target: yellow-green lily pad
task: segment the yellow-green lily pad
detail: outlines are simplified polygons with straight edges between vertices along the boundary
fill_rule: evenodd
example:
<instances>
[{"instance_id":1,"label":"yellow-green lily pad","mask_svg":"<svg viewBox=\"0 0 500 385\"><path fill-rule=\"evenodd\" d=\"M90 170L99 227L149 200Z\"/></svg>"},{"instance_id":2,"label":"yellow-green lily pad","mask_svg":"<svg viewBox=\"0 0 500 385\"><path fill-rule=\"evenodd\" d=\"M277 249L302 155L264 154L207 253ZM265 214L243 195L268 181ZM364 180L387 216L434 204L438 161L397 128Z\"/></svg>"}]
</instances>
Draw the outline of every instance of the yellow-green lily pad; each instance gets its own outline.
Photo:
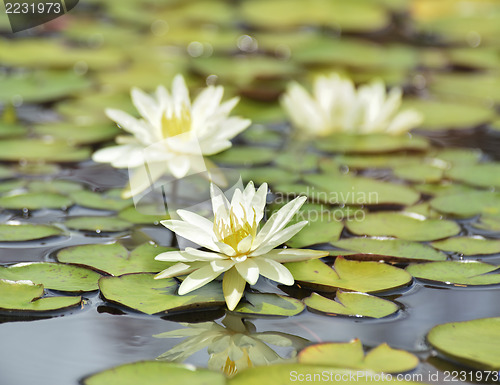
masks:
<instances>
[{"instance_id":1,"label":"yellow-green lily pad","mask_svg":"<svg viewBox=\"0 0 500 385\"><path fill-rule=\"evenodd\" d=\"M473 191L463 193L438 196L432 199L430 202L432 208L438 211L446 214L450 214L462 217L469 217L480 214L495 215L500 214L500 193L487 191Z\"/></svg>"},{"instance_id":2,"label":"yellow-green lily pad","mask_svg":"<svg viewBox=\"0 0 500 385\"><path fill-rule=\"evenodd\" d=\"M158 214L158 208L154 205L142 205L138 207L131 206L124 209L119 212L118 217L131 223L135 224L154 225L159 224L160 220L165 220L170 218L168 214Z\"/></svg>"},{"instance_id":3,"label":"yellow-green lily pad","mask_svg":"<svg viewBox=\"0 0 500 385\"><path fill-rule=\"evenodd\" d=\"M80 217L69 217L64 223L67 227L71 229L83 231L98 232L116 232L125 231L129 229L133 225L129 222L112 216L108 217L102 216L82 216Z\"/></svg>"},{"instance_id":4,"label":"yellow-green lily pad","mask_svg":"<svg viewBox=\"0 0 500 385\"><path fill-rule=\"evenodd\" d=\"M72 145L89 144L98 143L113 139L121 131L116 125L103 123L87 124L80 124L69 122L52 122L38 125L33 128L35 133L42 136L49 136L57 140L65 141Z\"/></svg>"},{"instance_id":5,"label":"yellow-green lily pad","mask_svg":"<svg viewBox=\"0 0 500 385\"><path fill-rule=\"evenodd\" d=\"M450 179L471 185L481 187L487 187L500 188L500 163L493 162L491 163L484 163L472 165L467 165L455 166L446 172L446 177Z\"/></svg>"},{"instance_id":6,"label":"yellow-green lily pad","mask_svg":"<svg viewBox=\"0 0 500 385\"><path fill-rule=\"evenodd\" d=\"M494 239L487 239L477 236L475 237L455 237L444 240L432 242L431 245L436 248L441 250L459 253L463 255L483 255L500 253L500 240Z\"/></svg>"},{"instance_id":7,"label":"yellow-green lily pad","mask_svg":"<svg viewBox=\"0 0 500 385\"><path fill-rule=\"evenodd\" d=\"M335 300L330 299L314 293L309 297L304 300L305 304L309 308L323 313L335 315L341 315L357 317L382 318L393 314L399 310L399 307L393 302L364 293L350 292L345 292L338 289Z\"/></svg>"},{"instance_id":8,"label":"yellow-green lily pad","mask_svg":"<svg viewBox=\"0 0 500 385\"><path fill-rule=\"evenodd\" d=\"M61 229L54 226L38 224L29 224L25 223L23 224L0 224L0 242L14 242L36 240L60 235L63 233Z\"/></svg>"},{"instance_id":9,"label":"yellow-green lily pad","mask_svg":"<svg viewBox=\"0 0 500 385\"><path fill-rule=\"evenodd\" d=\"M233 147L223 152L212 157L214 162L226 165L242 166L255 165L260 165L270 163L276 156L276 150L271 148L264 147L242 146L233 146Z\"/></svg>"},{"instance_id":10,"label":"yellow-green lily pad","mask_svg":"<svg viewBox=\"0 0 500 385\"><path fill-rule=\"evenodd\" d=\"M294 262L285 264L296 280L308 286L324 291L334 291L338 288L346 290L356 291L366 293L379 292L388 290L407 285L412 279L411 275L401 269L379 262L364 262L347 260L342 257L337 257L332 268L319 260L312 260L301 262Z\"/></svg>"},{"instance_id":11,"label":"yellow-green lily pad","mask_svg":"<svg viewBox=\"0 0 500 385\"><path fill-rule=\"evenodd\" d=\"M131 204L131 199L121 199L121 189L117 189L99 193L86 190L82 190L76 191L70 194L75 203L81 206L95 209L117 211L121 210L127 207Z\"/></svg>"},{"instance_id":12,"label":"yellow-green lily pad","mask_svg":"<svg viewBox=\"0 0 500 385\"><path fill-rule=\"evenodd\" d=\"M212 282L186 295L178 295L177 290L179 285L175 279L154 279L154 274L142 273L137 274L128 274L117 277L104 277L99 280L99 287L104 298L111 302L117 303L141 312L149 314L165 313L196 308L204 308L220 306L225 303L221 284L217 282Z\"/></svg>"},{"instance_id":13,"label":"yellow-green lily pad","mask_svg":"<svg viewBox=\"0 0 500 385\"><path fill-rule=\"evenodd\" d=\"M45 141L37 139L9 139L0 141L0 160L7 161L40 161L66 163L69 162L80 162L90 157L90 150L84 147L78 148L69 145L65 142L61 141Z\"/></svg>"},{"instance_id":14,"label":"yellow-green lily pad","mask_svg":"<svg viewBox=\"0 0 500 385\"><path fill-rule=\"evenodd\" d=\"M300 352L298 356L299 363L330 366L363 370L370 370L375 372L392 373L401 373L410 371L417 367L419 363L418 357L406 351L392 348L388 345L384 343L372 349L365 354L361 341L358 338L346 343L325 343L312 345L307 347Z\"/></svg>"},{"instance_id":15,"label":"yellow-green lily pad","mask_svg":"<svg viewBox=\"0 0 500 385\"><path fill-rule=\"evenodd\" d=\"M160 261L156 261L154 257L163 252L175 250L167 247L162 247L149 243L144 243L133 250L129 251L122 245L118 243L112 243L110 244L100 244L80 245L74 246L60 250L57 254L57 260L64 263L80 265L87 267L116 276L129 273L152 272L156 273L166 268L170 264Z\"/></svg>"},{"instance_id":16,"label":"yellow-green lily pad","mask_svg":"<svg viewBox=\"0 0 500 385\"><path fill-rule=\"evenodd\" d=\"M65 209L72 205L72 200L64 195L52 193L33 192L31 193L20 193L22 194L4 196L0 197L0 207L7 209L23 210L24 209L32 210L45 209Z\"/></svg>"},{"instance_id":17,"label":"yellow-green lily pad","mask_svg":"<svg viewBox=\"0 0 500 385\"><path fill-rule=\"evenodd\" d=\"M234 310L233 312L251 315L261 315L284 316L293 316L302 312L305 307L301 301L293 298L271 293L245 293L245 301L241 301Z\"/></svg>"},{"instance_id":18,"label":"yellow-green lily pad","mask_svg":"<svg viewBox=\"0 0 500 385\"><path fill-rule=\"evenodd\" d=\"M45 288L62 291L77 292L93 291L98 288L97 282L101 275L91 270L81 267L49 262L36 262L32 263L21 263L7 267L0 267L0 279L16 281L21 280L29 280L36 284L42 284Z\"/></svg>"}]
</instances>

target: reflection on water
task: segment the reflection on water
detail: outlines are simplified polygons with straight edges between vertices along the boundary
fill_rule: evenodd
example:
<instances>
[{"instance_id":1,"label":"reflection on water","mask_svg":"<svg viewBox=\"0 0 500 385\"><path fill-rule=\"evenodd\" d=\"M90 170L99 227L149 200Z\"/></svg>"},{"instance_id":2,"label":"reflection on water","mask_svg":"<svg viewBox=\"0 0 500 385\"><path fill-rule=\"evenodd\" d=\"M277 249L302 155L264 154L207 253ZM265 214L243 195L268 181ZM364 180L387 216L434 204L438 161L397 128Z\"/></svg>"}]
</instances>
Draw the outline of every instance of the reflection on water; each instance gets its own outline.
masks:
<instances>
[{"instance_id":1,"label":"reflection on water","mask_svg":"<svg viewBox=\"0 0 500 385\"><path fill-rule=\"evenodd\" d=\"M214 346L208 341L189 341L188 346L179 347L196 334L200 335L209 329L203 325L214 325L210 322L202 324L200 329L191 323L179 333L179 323L136 313L129 313L125 316L96 312L96 306L105 304L95 295L90 298L90 304L83 309L57 318L27 322L9 322L0 324L0 339L2 343L0 351L0 385L36 384L41 385L68 385L77 384L79 379L92 373L114 366L140 360L153 360L166 351L175 357L175 352L181 349L189 350L185 362L200 366L212 365L222 369L229 358L228 368L240 369L245 357L244 347L253 364L254 351L247 348L258 344L271 357L290 357L293 350L305 340L312 342L346 342L358 336L365 346L371 347L387 342L390 346L415 352L424 360L429 357L430 351L425 342L425 336L429 329L441 323L489 317L500 316L500 298L494 289L441 289L425 287L418 284L397 300L406 306L405 315L397 319L367 320L363 321L345 317L330 317L306 312L291 318L264 318L248 320L232 316L218 320L218 338ZM193 334L180 343L176 338L156 338L152 336L172 331L171 337L183 335L183 330L193 330ZM274 347L278 340L286 344L286 340L293 341L291 345ZM417 371L435 370L427 364L421 365ZM238 334L246 337L239 341L235 338Z\"/></svg>"},{"instance_id":2,"label":"reflection on water","mask_svg":"<svg viewBox=\"0 0 500 385\"><path fill-rule=\"evenodd\" d=\"M221 371L227 375L231 376L249 367L281 363L286 360L268 345L269 344L279 347L291 347L290 358L295 357L297 351L306 346L308 340L292 335L279 332L257 332L255 326L249 321L244 319L240 316L232 314L227 314L220 324L215 322L207 322L195 324L184 324L186 328L162 333L154 336L158 338L178 338L187 337L185 340L156 358L162 360L182 362L188 357L206 347L209 355L207 367L212 370Z\"/></svg>"}]
</instances>

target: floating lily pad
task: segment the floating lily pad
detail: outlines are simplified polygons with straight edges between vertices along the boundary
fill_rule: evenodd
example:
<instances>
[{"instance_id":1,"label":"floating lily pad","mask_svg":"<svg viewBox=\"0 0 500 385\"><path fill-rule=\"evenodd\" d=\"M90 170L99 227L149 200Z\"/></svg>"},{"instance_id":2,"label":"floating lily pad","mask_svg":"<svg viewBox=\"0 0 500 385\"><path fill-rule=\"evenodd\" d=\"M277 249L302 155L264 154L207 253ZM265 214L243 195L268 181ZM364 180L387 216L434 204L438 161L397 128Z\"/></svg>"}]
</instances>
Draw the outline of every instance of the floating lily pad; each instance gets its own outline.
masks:
<instances>
[{"instance_id":1,"label":"floating lily pad","mask_svg":"<svg viewBox=\"0 0 500 385\"><path fill-rule=\"evenodd\" d=\"M274 160L277 165L284 169L292 171L297 172L312 170L316 169L318 164L318 155L309 153L297 153L297 151L281 152Z\"/></svg>"},{"instance_id":2,"label":"floating lily pad","mask_svg":"<svg viewBox=\"0 0 500 385\"><path fill-rule=\"evenodd\" d=\"M366 135L344 134L335 134L316 142L316 147L320 150L328 152L357 153L382 153L403 150L426 150L429 146L428 142L425 138L417 136L402 135L372 134Z\"/></svg>"},{"instance_id":3,"label":"floating lily pad","mask_svg":"<svg viewBox=\"0 0 500 385\"><path fill-rule=\"evenodd\" d=\"M0 90L0 102L5 102L9 103L14 102L20 98L23 102L44 102L56 100L65 96L71 95L80 91L87 89L91 84L87 77L76 75L74 71L43 72L39 72L9 76L2 79L2 87Z\"/></svg>"},{"instance_id":4,"label":"floating lily pad","mask_svg":"<svg viewBox=\"0 0 500 385\"><path fill-rule=\"evenodd\" d=\"M299 353L298 358L299 362L305 364L312 364L364 370L371 370L375 372L392 373L398 373L407 372L416 368L419 363L419 359L414 355L406 351L392 348L388 345L384 343L372 349L365 355L361 341L358 338L348 343L325 343L308 346Z\"/></svg>"},{"instance_id":5,"label":"floating lily pad","mask_svg":"<svg viewBox=\"0 0 500 385\"><path fill-rule=\"evenodd\" d=\"M405 100L403 104L403 108L411 108L420 112L423 116L424 120L420 129L435 131L447 129L467 129L492 120L495 115L493 111L489 108L475 105L461 103L447 102L436 100L429 100L415 99L413 100Z\"/></svg>"},{"instance_id":6,"label":"floating lily pad","mask_svg":"<svg viewBox=\"0 0 500 385\"><path fill-rule=\"evenodd\" d=\"M335 212L325 209L319 205L315 205L319 208L315 211L307 210L307 207L303 207L299 213L305 213L305 216L299 216L292 223L306 219L310 222L298 233L286 242L287 245L294 248L299 248L315 244L331 242L338 240L344 227L343 222L335 217Z\"/></svg>"},{"instance_id":7,"label":"floating lily pad","mask_svg":"<svg viewBox=\"0 0 500 385\"><path fill-rule=\"evenodd\" d=\"M483 164L456 166L446 172L446 177L457 181L476 186L483 187L489 187L500 188L500 163L485 163Z\"/></svg>"},{"instance_id":8,"label":"floating lily pad","mask_svg":"<svg viewBox=\"0 0 500 385\"><path fill-rule=\"evenodd\" d=\"M95 209L116 211L121 210L127 207L131 204L131 199L122 199L120 195L121 195L121 190L117 189L101 193L94 192L85 190L76 191L70 194L75 203L82 206Z\"/></svg>"},{"instance_id":9,"label":"floating lily pad","mask_svg":"<svg viewBox=\"0 0 500 385\"><path fill-rule=\"evenodd\" d=\"M335 300L328 299L316 293L314 293L309 297L304 300L307 307L314 310L329 314L360 317L381 318L388 316L398 311L399 307L393 302L363 293L344 292L338 289Z\"/></svg>"},{"instance_id":10,"label":"floating lily pad","mask_svg":"<svg viewBox=\"0 0 500 385\"><path fill-rule=\"evenodd\" d=\"M174 278L154 280L154 274L129 274L118 277L104 277L99 280L99 285L102 294L108 301L117 303L141 312L149 314L178 311L187 309L219 306L225 303L221 284L217 282L210 283L188 294L181 296L177 294L178 283Z\"/></svg>"},{"instance_id":11,"label":"floating lily pad","mask_svg":"<svg viewBox=\"0 0 500 385\"><path fill-rule=\"evenodd\" d=\"M483 155L482 151L478 149L470 148L455 148L440 148L434 152L434 156L440 160L444 161L454 166L459 165L469 165L476 164L480 160Z\"/></svg>"},{"instance_id":12,"label":"floating lily pad","mask_svg":"<svg viewBox=\"0 0 500 385\"><path fill-rule=\"evenodd\" d=\"M391 238L370 238L362 237L358 238L354 237L340 240L331 244L336 247L362 254L361 258L365 259L372 258L375 260L403 261L420 260L424 261L429 260L435 261L446 260L446 255L427 245L421 243Z\"/></svg>"},{"instance_id":13,"label":"floating lily pad","mask_svg":"<svg viewBox=\"0 0 500 385\"><path fill-rule=\"evenodd\" d=\"M477 223L472 224L473 227L484 230L494 232L500 232L500 215L486 215L482 214Z\"/></svg>"},{"instance_id":14,"label":"floating lily pad","mask_svg":"<svg viewBox=\"0 0 500 385\"><path fill-rule=\"evenodd\" d=\"M390 154L370 155L340 155L335 157L335 161L352 169L362 169L383 168L392 169L397 166L412 166L421 165L424 160L423 156L405 154L405 155Z\"/></svg>"},{"instance_id":15,"label":"floating lily pad","mask_svg":"<svg viewBox=\"0 0 500 385\"><path fill-rule=\"evenodd\" d=\"M318 288L323 291L334 291L338 288L366 293L377 292L388 290L406 285L412 280L411 276L403 270L380 262L367 262L351 261L347 260L342 257L337 257L333 268L318 260L313 260L301 262L287 263L285 266L290 270L296 281L302 282L305 285Z\"/></svg>"},{"instance_id":16,"label":"floating lily pad","mask_svg":"<svg viewBox=\"0 0 500 385\"><path fill-rule=\"evenodd\" d=\"M57 227L48 225L32 224L0 224L0 242L14 242L35 240L42 239L54 236L62 235L62 230Z\"/></svg>"},{"instance_id":17,"label":"floating lily pad","mask_svg":"<svg viewBox=\"0 0 500 385\"><path fill-rule=\"evenodd\" d=\"M347 221L346 226L348 230L357 235L380 236L393 236L402 239L414 241L430 241L449 237L460 233L460 227L456 222L439 219L426 219L420 216L407 213L393 212L379 212L375 213L367 214L363 220L355 220Z\"/></svg>"},{"instance_id":18,"label":"floating lily pad","mask_svg":"<svg viewBox=\"0 0 500 385\"><path fill-rule=\"evenodd\" d=\"M221 373L216 372L204 369L196 369L192 366L158 361L144 361L131 363L109 369L85 378L82 383L85 385L111 385L115 384L128 385L135 385L141 383L146 383L149 385L165 385L165 379L177 384L204 385L225 385L225 376Z\"/></svg>"},{"instance_id":19,"label":"floating lily pad","mask_svg":"<svg viewBox=\"0 0 500 385\"><path fill-rule=\"evenodd\" d=\"M25 193L0 197L0 207L7 209L14 209L19 210L26 209L30 210L47 209L65 209L72 205L72 200L65 195L50 193L42 193L35 192L31 193Z\"/></svg>"},{"instance_id":20,"label":"floating lily pad","mask_svg":"<svg viewBox=\"0 0 500 385\"><path fill-rule=\"evenodd\" d=\"M48 193L65 194L80 190L84 187L79 183L71 181L61 180L40 181L36 180L29 183L28 186L28 190L31 192L41 192Z\"/></svg>"},{"instance_id":21,"label":"floating lily pad","mask_svg":"<svg viewBox=\"0 0 500 385\"><path fill-rule=\"evenodd\" d=\"M429 90L436 95L442 95L449 98L460 99L464 101L471 102L469 101L488 103L492 102L496 103L500 102L500 78L494 74L474 74L468 73L464 75L463 73L449 73L445 74L438 74L434 75L429 83ZM494 23L498 24L497 19Z\"/></svg>"},{"instance_id":22,"label":"floating lily pad","mask_svg":"<svg viewBox=\"0 0 500 385\"><path fill-rule=\"evenodd\" d=\"M162 220L168 219L170 218L168 214L158 214L158 210L156 206L152 205L142 205L137 208L133 206L128 207L119 212L118 217L131 223L135 224L154 225L158 224Z\"/></svg>"},{"instance_id":23,"label":"floating lily pad","mask_svg":"<svg viewBox=\"0 0 500 385\"><path fill-rule=\"evenodd\" d=\"M41 298L44 294L44 288L42 284L34 284L28 281L13 281L0 279L0 309L5 310L31 311L42 312L57 310L74 306L80 305L82 298L78 296L62 296Z\"/></svg>"},{"instance_id":24,"label":"floating lily pad","mask_svg":"<svg viewBox=\"0 0 500 385\"><path fill-rule=\"evenodd\" d=\"M48 142L36 139L12 139L0 141L0 160L7 161L21 161L19 160L32 161L63 162L78 162L86 159L90 157L90 150L87 148L78 148L70 146L66 143L60 141Z\"/></svg>"},{"instance_id":25,"label":"floating lily pad","mask_svg":"<svg viewBox=\"0 0 500 385\"><path fill-rule=\"evenodd\" d=\"M468 217L480 214L496 215L500 214L500 193L485 191L474 191L457 194L453 194L435 197L430 202L432 208L443 213L464 217Z\"/></svg>"},{"instance_id":26,"label":"floating lily pad","mask_svg":"<svg viewBox=\"0 0 500 385\"><path fill-rule=\"evenodd\" d=\"M73 246L62 250L58 252L57 257L59 262L81 265L95 269L116 276L128 273L151 272L159 272L169 266L167 262L156 261L154 257L163 252L174 250L173 248L161 247L148 243L142 244L130 252L125 247L118 243L110 244L97 244Z\"/></svg>"},{"instance_id":27,"label":"floating lily pad","mask_svg":"<svg viewBox=\"0 0 500 385\"><path fill-rule=\"evenodd\" d=\"M407 180L413 182L418 182L422 183L429 182L437 182L441 180L443 176L443 169L434 166L429 164L420 164L418 165L407 165L397 166L393 168L393 172L396 177Z\"/></svg>"},{"instance_id":28,"label":"floating lily pad","mask_svg":"<svg viewBox=\"0 0 500 385\"><path fill-rule=\"evenodd\" d=\"M262 167L254 167L240 170L242 180L247 181L252 181L257 184L268 183L272 185L281 183L285 183L296 180L298 177L297 175L290 171L272 167L266 166Z\"/></svg>"},{"instance_id":29,"label":"floating lily pad","mask_svg":"<svg viewBox=\"0 0 500 385\"><path fill-rule=\"evenodd\" d=\"M0 165L0 179L3 179L8 178L14 176L14 172L10 168L3 166Z\"/></svg>"},{"instance_id":30,"label":"floating lily pad","mask_svg":"<svg viewBox=\"0 0 500 385\"><path fill-rule=\"evenodd\" d=\"M472 286L500 284L500 274L487 274L497 270L497 266L492 265L480 262L471 261L465 262L449 261L443 262L434 262L415 265L411 265L406 268L407 272L416 278L430 281L434 281L459 286Z\"/></svg>"},{"instance_id":31,"label":"floating lily pad","mask_svg":"<svg viewBox=\"0 0 500 385\"><path fill-rule=\"evenodd\" d=\"M0 279L4 279L16 281L19 280L29 280L37 284L42 284L45 288L50 289L63 291L76 292L92 291L98 288L97 282L101 275L95 272L82 267L66 265L65 264L45 262L39 262L35 263L22 263L6 267L0 267Z\"/></svg>"},{"instance_id":32,"label":"floating lily pad","mask_svg":"<svg viewBox=\"0 0 500 385\"><path fill-rule=\"evenodd\" d=\"M482 237L455 237L440 241L432 242L431 245L436 248L442 250L459 253L465 255L478 255L495 254L500 253L500 240L492 239L486 239Z\"/></svg>"},{"instance_id":33,"label":"floating lily pad","mask_svg":"<svg viewBox=\"0 0 500 385\"><path fill-rule=\"evenodd\" d=\"M459 184L451 183L430 183L428 184L419 184L413 186L416 190L430 196L456 195L465 193L478 191L473 188L469 186Z\"/></svg>"},{"instance_id":34,"label":"floating lily pad","mask_svg":"<svg viewBox=\"0 0 500 385\"><path fill-rule=\"evenodd\" d=\"M0 138L6 138L17 137L25 135L27 131L27 127L17 124L0 122Z\"/></svg>"},{"instance_id":35,"label":"floating lily pad","mask_svg":"<svg viewBox=\"0 0 500 385\"><path fill-rule=\"evenodd\" d=\"M500 318L490 318L478 319L469 321L449 323L436 326L429 331L427 339L431 345L441 353L469 367L482 370L494 370L496 371L500 369Z\"/></svg>"},{"instance_id":36,"label":"floating lily pad","mask_svg":"<svg viewBox=\"0 0 500 385\"><path fill-rule=\"evenodd\" d=\"M308 196L312 202L317 203L360 205L394 204L409 205L416 203L421 195L408 187L403 185L375 180L363 177L341 176L332 177L331 175L319 174L317 175L308 175L304 177L305 181L313 186L297 184L282 184L275 186L275 190L285 193Z\"/></svg>"},{"instance_id":37,"label":"floating lily pad","mask_svg":"<svg viewBox=\"0 0 500 385\"><path fill-rule=\"evenodd\" d=\"M72 217L66 220L64 223L68 228L76 230L96 232L116 232L128 230L132 225L130 222L115 217L93 216L82 216L80 217Z\"/></svg>"},{"instance_id":38,"label":"floating lily pad","mask_svg":"<svg viewBox=\"0 0 500 385\"><path fill-rule=\"evenodd\" d=\"M42 136L49 136L57 140L65 141L72 145L98 143L113 139L121 130L116 125L103 123L98 123L90 125L84 125L66 122L53 122L42 125L38 125L34 127L34 132Z\"/></svg>"},{"instance_id":39,"label":"floating lily pad","mask_svg":"<svg viewBox=\"0 0 500 385\"><path fill-rule=\"evenodd\" d=\"M10 180L3 182L0 183L0 193L12 193L14 189L15 190L21 190L26 185L26 181L21 179L16 179L14 180Z\"/></svg>"},{"instance_id":40,"label":"floating lily pad","mask_svg":"<svg viewBox=\"0 0 500 385\"><path fill-rule=\"evenodd\" d=\"M293 316L302 312L305 306L301 301L294 298L284 296L275 294L268 294L246 293L245 296L245 301L240 302L235 309L234 312L246 314L259 315L286 316Z\"/></svg>"},{"instance_id":41,"label":"floating lily pad","mask_svg":"<svg viewBox=\"0 0 500 385\"><path fill-rule=\"evenodd\" d=\"M255 144L270 145L268 144L276 145L280 145L284 139L281 133L270 129L268 127L258 124L260 125L252 125L241 134L245 141ZM269 103L258 102L249 100L245 100L240 102L235 108L235 114L247 117L255 121L262 113L262 109L270 109ZM277 110L277 119L269 119L279 122L285 120L284 113L277 103L271 111ZM254 115L256 116L252 116L252 113L248 113L248 110L253 111L255 108Z\"/></svg>"},{"instance_id":42,"label":"floating lily pad","mask_svg":"<svg viewBox=\"0 0 500 385\"><path fill-rule=\"evenodd\" d=\"M256 165L270 163L276 156L276 150L271 148L264 147L240 146L233 146L232 148L212 157L212 160L218 163L229 165L241 166L242 165Z\"/></svg>"}]
</instances>

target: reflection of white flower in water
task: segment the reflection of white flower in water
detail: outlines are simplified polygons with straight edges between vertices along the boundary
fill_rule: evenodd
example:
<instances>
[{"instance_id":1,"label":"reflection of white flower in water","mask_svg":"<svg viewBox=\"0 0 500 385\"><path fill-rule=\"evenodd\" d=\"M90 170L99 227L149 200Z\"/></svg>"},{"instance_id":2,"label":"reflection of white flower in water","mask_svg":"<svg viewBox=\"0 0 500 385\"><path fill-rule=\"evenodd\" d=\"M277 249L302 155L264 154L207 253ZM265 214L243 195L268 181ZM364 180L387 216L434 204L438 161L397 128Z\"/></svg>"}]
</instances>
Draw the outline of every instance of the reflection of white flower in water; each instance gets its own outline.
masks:
<instances>
[{"instance_id":1,"label":"reflection of white flower in water","mask_svg":"<svg viewBox=\"0 0 500 385\"><path fill-rule=\"evenodd\" d=\"M301 131L311 136L326 136L334 133L343 132L359 134L379 133L398 134L406 132L419 125L422 121L422 117L417 111L411 110L399 111L402 99L402 92L400 88L392 88L387 95L383 81L375 81L369 84L363 85L356 89L352 81L341 77L337 74L332 74L328 76L320 76L315 79L312 96L300 84L292 82L283 96L282 103L294 126Z\"/></svg>"},{"instance_id":2,"label":"reflection of white flower in water","mask_svg":"<svg viewBox=\"0 0 500 385\"><path fill-rule=\"evenodd\" d=\"M132 89L131 95L133 103L141 115L141 119L137 119L122 111L113 109L106 109L107 115L132 136L119 136L115 139L119 145L98 150L92 157L95 162L108 163L117 168L141 168L147 163L153 162L154 166L149 175L154 180L166 172L177 178L182 178L195 168L195 172L205 171L200 161L204 155L213 155L231 147L231 139L250 125L249 120L228 116L238 101L236 97L221 104L223 93L223 86L210 86L204 89L191 104L188 90L182 75L177 75L173 81L171 94L162 86L158 87L155 95L151 96L136 88Z\"/></svg>"},{"instance_id":3,"label":"reflection of white flower in water","mask_svg":"<svg viewBox=\"0 0 500 385\"><path fill-rule=\"evenodd\" d=\"M236 316L226 315L221 325L215 322L207 322L196 324L184 324L187 328L154 335L160 338L176 338L187 337L185 340L168 351L156 358L160 360L164 360L181 362L196 352L207 347L209 355L208 369L221 371L230 376L244 369L255 366L267 365L284 361L282 357L266 344L270 344L280 347L292 347L291 354L293 358L297 351L305 346L307 340L299 337L279 332L265 332L257 333L254 325Z\"/></svg>"},{"instance_id":4,"label":"reflection of white flower in water","mask_svg":"<svg viewBox=\"0 0 500 385\"><path fill-rule=\"evenodd\" d=\"M244 190L236 189L230 203L217 187L211 186L211 196L214 218L213 222L197 214L183 210L176 211L182 220L167 220L160 222L178 235L210 250L204 251L188 247L183 251L164 252L155 257L158 261L179 262L159 273L155 278L166 278L188 274L179 288L179 294L183 295L201 287L224 273L223 290L228 309L233 310L241 299L247 282L253 286L261 275L285 285L293 285L294 279L289 270L280 263L286 262L299 261L326 256L326 252L316 250L294 249L275 249L301 230L308 222L304 221L285 227L305 201L307 197L299 197L283 206L278 212L274 213L259 231L259 226L264 214L268 187L265 183L256 191L251 181Z\"/></svg>"}]
</instances>

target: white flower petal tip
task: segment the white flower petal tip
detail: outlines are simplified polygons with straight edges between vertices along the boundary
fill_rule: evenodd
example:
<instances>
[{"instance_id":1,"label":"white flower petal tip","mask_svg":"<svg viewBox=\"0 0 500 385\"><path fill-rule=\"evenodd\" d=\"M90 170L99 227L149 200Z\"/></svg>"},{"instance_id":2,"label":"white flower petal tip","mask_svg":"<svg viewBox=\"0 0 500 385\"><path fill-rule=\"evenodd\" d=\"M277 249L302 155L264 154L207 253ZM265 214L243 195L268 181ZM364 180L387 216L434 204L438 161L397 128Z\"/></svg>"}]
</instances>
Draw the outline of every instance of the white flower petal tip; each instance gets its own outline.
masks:
<instances>
[{"instance_id":1,"label":"white flower petal tip","mask_svg":"<svg viewBox=\"0 0 500 385\"><path fill-rule=\"evenodd\" d=\"M387 93L383 82L375 80L368 84L356 88L352 81L334 73L327 76L317 77L314 83L312 94L296 82L291 82L281 100L282 105L294 126L301 133L311 137L321 137L341 132L356 134L384 133L394 135L399 135L409 131L422 123L422 116L417 111L409 110L400 111L402 92L400 88L394 88Z\"/></svg>"},{"instance_id":2,"label":"white flower petal tip","mask_svg":"<svg viewBox=\"0 0 500 385\"><path fill-rule=\"evenodd\" d=\"M300 196L289 202L271 216L265 225L261 227L268 189L264 182L257 190L253 182L249 182L244 189L236 189L230 201L217 186L211 185L211 195L214 217L212 221L186 210L178 210L179 220L168 220L160 221L163 225L177 234L207 249L199 250L188 247L182 251L170 251L156 255L156 260L179 263L159 273L157 278L189 274L181 284L178 291L179 295L186 294L203 286L223 274L223 292L229 310L234 310L243 295L246 284L255 285L260 275L285 285L294 285L294 277L280 262L298 261L326 256L328 252L313 250L291 249L274 249L279 245L287 241L306 225L308 221L303 221L287 226L295 214L308 198Z\"/></svg>"},{"instance_id":3,"label":"white flower petal tip","mask_svg":"<svg viewBox=\"0 0 500 385\"><path fill-rule=\"evenodd\" d=\"M151 166L148 159L163 159L166 166L162 168L162 173L168 173L179 179L194 173L207 172L207 166L201 161L204 156L213 155L231 147L231 139L247 128L251 124L250 120L229 115L239 99L233 99L222 103L223 87L207 87L191 102L188 89L182 75L176 75L172 82L171 93L163 86L158 87L154 95L150 95L135 87L131 89L131 99L140 116L138 119L121 110L113 109L105 109L106 115L132 136L123 136L116 139L119 146L99 150L92 159L99 163L110 163L113 167L122 168ZM152 186L146 183L134 187L132 179L130 190L135 196ZM156 180L162 175L156 175L152 180ZM141 158L135 155L145 153ZM129 163L133 156L135 163Z\"/></svg>"}]
</instances>

